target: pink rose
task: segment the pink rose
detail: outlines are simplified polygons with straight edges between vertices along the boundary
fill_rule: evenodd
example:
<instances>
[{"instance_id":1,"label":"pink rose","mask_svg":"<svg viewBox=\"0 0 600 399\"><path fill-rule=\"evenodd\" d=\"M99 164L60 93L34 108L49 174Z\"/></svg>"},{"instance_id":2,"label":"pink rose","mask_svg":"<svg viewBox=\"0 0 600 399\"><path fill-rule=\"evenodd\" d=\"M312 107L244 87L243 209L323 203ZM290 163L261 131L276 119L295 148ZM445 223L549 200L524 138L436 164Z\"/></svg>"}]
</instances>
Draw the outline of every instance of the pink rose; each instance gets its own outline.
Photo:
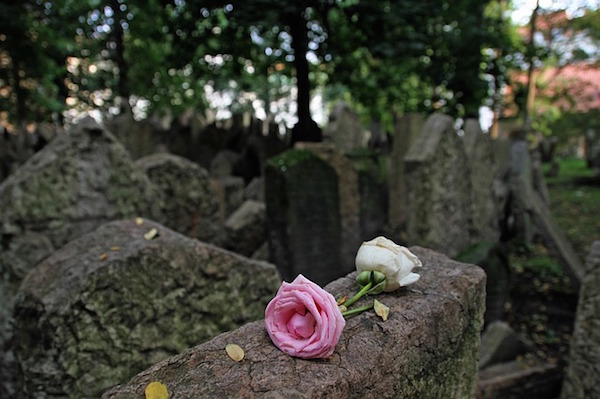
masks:
<instances>
[{"instance_id":1,"label":"pink rose","mask_svg":"<svg viewBox=\"0 0 600 399\"><path fill-rule=\"evenodd\" d=\"M276 295L266 307L265 316L266 329L271 339L276 346L285 353L291 356L303 358L326 358L332 355L345 325L345 320L342 315L333 296L314 283L303 276L299 274L292 283L283 282Z\"/></svg>"}]
</instances>

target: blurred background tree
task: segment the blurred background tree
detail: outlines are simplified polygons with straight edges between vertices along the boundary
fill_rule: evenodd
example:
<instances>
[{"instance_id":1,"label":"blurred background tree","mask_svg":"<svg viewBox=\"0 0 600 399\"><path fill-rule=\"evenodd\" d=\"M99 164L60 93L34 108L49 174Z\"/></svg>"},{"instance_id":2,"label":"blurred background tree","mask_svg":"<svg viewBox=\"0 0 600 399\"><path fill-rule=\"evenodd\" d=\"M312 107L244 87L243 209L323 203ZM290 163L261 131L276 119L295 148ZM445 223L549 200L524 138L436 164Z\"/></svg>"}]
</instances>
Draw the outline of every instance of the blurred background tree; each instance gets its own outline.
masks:
<instances>
[{"instance_id":1,"label":"blurred background tree","mask_svg":"<svg viewBox=\"0 0 600 399\"><path fill-rule=\"evenodd\" d=\"M490 109L495 121L502 117L525 118L524 94L528 64L533 65L536 99L532 112L532 127L547 134L559 132L566 139L598 119L579 117L583 114L595 114L600 107L590 100L586 109L579 106L586 101L577 96L576 83L595 89L576 77L556 79L572 65L585 65L592 79L598 71L598 9L584 8L572 15L558 9L538 9L534 41L529 43L530 28L527 23L517 24L509 16L514 4L507 0L418 1L414 0L309 0L301 4L290 0L203 1L195 0L22 0L6 0L0 4L0 123L13 131L29 122L71 119L83 112L93 110L102 118L129 111L138 119L157 113L167 113L176 116L190 109L200 113L211 108L219 117L246 110L292 127L292 140L321 140L319 123L324 124L328 105L343 99L358 111L366 127L390 132L395 113L440 111L459 118L479 116L482 105ZM325 105L315 113L310 101L317 96Z\"/></svg>"}]
</instances>

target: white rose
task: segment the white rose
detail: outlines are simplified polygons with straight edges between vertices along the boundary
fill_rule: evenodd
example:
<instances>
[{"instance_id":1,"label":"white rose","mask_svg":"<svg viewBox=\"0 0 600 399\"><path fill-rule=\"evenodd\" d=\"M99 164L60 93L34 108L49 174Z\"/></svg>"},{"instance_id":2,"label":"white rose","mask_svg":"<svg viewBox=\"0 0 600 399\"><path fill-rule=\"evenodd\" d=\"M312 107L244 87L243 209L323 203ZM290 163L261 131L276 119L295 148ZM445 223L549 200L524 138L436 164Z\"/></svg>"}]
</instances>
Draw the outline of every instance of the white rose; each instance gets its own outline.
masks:
<instances>
[{"instance_id":1,"label":"white rose","mask_svg":"<svg viewBox=\"0 0 600 399\"><path fill-rule=\"evenodd\" d=\"M386 276L386 285L383 291L390 292L396 290L400 287L408 285L418 281L420 275L416 273L412 273L413 268L422 266L422 262L411 252L405 247L401 246L382 236L380 236L370 241L363 242L356 255L355 264L359 273L365 271L378 271L382 273Z\"/></svg>"}]
</instances>

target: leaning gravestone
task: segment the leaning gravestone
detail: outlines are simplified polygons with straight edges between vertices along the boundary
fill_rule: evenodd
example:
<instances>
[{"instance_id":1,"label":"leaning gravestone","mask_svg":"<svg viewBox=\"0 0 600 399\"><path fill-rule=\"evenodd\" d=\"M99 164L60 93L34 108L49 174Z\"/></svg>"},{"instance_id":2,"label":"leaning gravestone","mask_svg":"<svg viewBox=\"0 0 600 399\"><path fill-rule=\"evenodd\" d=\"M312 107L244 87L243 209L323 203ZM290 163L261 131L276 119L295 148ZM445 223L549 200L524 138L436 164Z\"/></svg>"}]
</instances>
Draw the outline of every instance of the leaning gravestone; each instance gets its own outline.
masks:
<instances>
[{"instance_id":1,"label":"leaning gravestone","mask_svg":"<svg viewBox=\"0 0 600 399\"><path fill-rule=\"evenodd\" d=\"M471 166L471 193L472 197L471 210L470 240L472 244L485 241L490 242L499 242L499 215L493 193L494 174L495 168L490 137L482 132L479 121L474 119L467 119L464 128L464 137L465 151Z\"/></svg>"},{"instance_id":2,"label":"leaning gravestone","mask_svg":"<svg viewBox=\"0 0 600 399\"><path fill-rule=\"evenodd\" d=\"M247 322L263 317L265 307L280 285L280 280L274 265L255 261L184 236L156 223L138 220L111 222L69 243L37 266L25 279L19 291L15 308L15 333L13 346L20 372L20 397L99 397L103 390L122 382L154 363Z\"/></svg>"},{"instance_id":3,"label":"leaning gravestone","mask_svg":"<svg viewBox=\"0 0 600 399\"><path fill-rule=\"evenodd\" d=\"M155 215L157 207L148 199L157 197L147 177L136 169L124 148L112 135L89 118L82 121L67 132L59 135L48 145L34 156L0 185L0 235L2 239L0 250L0 317L2 323L0 330L0 346L10 335L9 326L13 297L26 273L41 260L73 238L88 232L108 221L126 217Z\"/></svg>"},{"instance_id":4,"label":"leaning gravestone","mask_svg":"<svg viewBox=\"0 0 600 399\"><path fill-rule=\"evenodd\" d=\"M406 184L408 195L407 229L410 242L432 248L452 257L468 247L470 242L471 185L470 171L463 144L455 131L452 117L440 114L433 114L428 118L421 132L405 156Z\"/></svg>"},{"instance_id":5,"label":"leaning gravestone","mask_svg":"<svg viewBox=\"0 0 600 399\"><path fill-rule=\"evenodd\" d=\"M564 380L561 398L568 399L600 398L600 387L598 383L600 379L600 285L600 241L594 241L586 265L587 274L583 280L580 290L574 330L570 345L569 363Z\"/></svg>"},{"instance_id":6,"label":"leaning gravestone","mask_svg":"<svg viewBox=\"0 0 600 399\"><path fill-rule=\"evenodd\" d=\"M160 215L155 218L167 227L193 238L216 244L221 242L222 222L218 204L211 186L208 172L197 164L179 156L170 154L155 154L136 160L136 167L142 169L161 194L154 199L160 210Z\"/></svg>"},{"instance_id":7,"label":"leaning gravestone","mask_svg":"<svg viewBox=\"0 0 600 399\"><path fill-rule=\"evenodd\" d=\"M293 149L269 160L265 172L265 186L268 234L270 260L277 265L284 280L290 281L300 273L318 284L323 285L351 271L355 265L342 264L340 252L341 238L340 204L338 188L338 178L334 168L310 151Z\"/></svg>"}]
</instances>

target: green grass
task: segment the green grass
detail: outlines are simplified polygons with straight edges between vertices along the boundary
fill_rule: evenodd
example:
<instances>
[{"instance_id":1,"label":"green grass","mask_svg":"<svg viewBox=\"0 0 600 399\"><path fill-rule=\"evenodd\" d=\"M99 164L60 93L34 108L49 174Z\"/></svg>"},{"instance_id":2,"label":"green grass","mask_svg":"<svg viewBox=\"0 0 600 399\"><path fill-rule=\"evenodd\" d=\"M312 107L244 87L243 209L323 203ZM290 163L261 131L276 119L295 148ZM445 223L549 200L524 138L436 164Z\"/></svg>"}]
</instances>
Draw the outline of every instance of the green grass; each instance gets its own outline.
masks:
<instances>
[{"instance_id":1,"label":"green grass","mask_svg":"<svg viewBox=\"0 0 600 399\"><path fill-rule=\"evenodd\" d=\"M546 177L550 198L550 205L551 211L557 223L563 230L575 248L582 260L586 258L593 241L600 240L600 185L582 184L581 179L589 179L594 176L594 172L587 168L584 159L569 158L560 160L560 170L557 177Z\"/></svg>"}]
</instances>

